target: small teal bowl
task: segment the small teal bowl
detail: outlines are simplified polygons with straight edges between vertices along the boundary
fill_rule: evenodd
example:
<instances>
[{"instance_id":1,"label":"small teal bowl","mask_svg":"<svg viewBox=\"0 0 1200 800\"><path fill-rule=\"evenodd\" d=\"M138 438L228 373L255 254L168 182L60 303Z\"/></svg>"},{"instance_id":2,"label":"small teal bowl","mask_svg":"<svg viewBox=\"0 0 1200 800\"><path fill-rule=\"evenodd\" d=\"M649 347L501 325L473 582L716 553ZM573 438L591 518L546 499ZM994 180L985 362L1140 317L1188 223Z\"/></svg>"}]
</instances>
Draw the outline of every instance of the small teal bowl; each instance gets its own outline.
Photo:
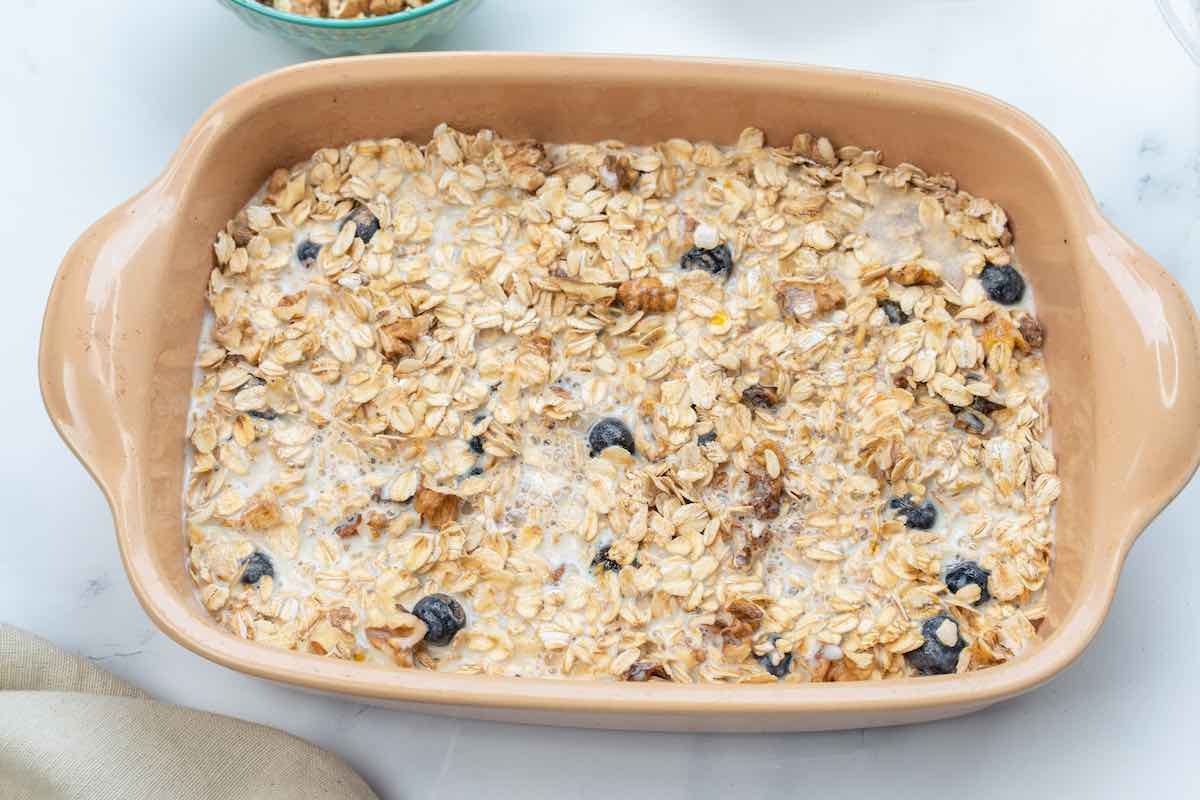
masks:
<instances>
[{"instance_id":1,"label":"small teal bowl","mask_svg":"<svg viewBox=\"0 0 1200 800\"><path fill-rule=\"evenodd\" d=\"M481 0L437 0L419 8L384 16L346 20L315 18L281 12L252 0L217 0L252 28L318 51L328 56L390 52L411 49L427 36L447 33L480 4Z\"/></svg>"}]
</instances>

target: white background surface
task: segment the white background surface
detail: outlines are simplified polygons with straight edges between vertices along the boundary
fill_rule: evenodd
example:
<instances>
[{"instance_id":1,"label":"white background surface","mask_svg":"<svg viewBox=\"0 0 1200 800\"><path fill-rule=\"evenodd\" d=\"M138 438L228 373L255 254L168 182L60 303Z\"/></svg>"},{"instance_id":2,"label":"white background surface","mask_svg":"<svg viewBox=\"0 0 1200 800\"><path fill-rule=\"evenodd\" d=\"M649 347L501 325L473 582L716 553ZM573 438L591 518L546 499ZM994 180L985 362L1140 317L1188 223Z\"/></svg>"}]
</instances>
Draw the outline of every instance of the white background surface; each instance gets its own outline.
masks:
<instances>
[{"instance_id":1,"label":"white background surface","mask_svg":"<svg viewBox=\"0 0 1200 800\"><path fill-rule=\"evenodd\" d=\"M1108 621L1084 657L1053 683L1031 694L963 719L906 728L781 736L699 736L572 731L458 721L397 713L274 687L203 661L156 632L132 597L116 552L109 513L97 489L55 435L42 410L35 379L35 352L44 300L61 256L84 227L152 179L204 107L240 81L312 56L245 28L210 0L81 0L72 3L7 0L6 44L0 51L0 254L0 328L3 544L0 550L0 617L88 656L161 698L281 727L344 755L385 798L416 797L739 797L945 796L960 797L1193 797L1200 793L1198 676L1200 656L1196 574L1200 569L1200 481L1194 484L1152 525L1131 553ZM430 45L439 49L499 49L690 54L809 62L939 79L987 91L1031 113L1064 142L1112 220L1187 284L1194 302L1200 301L1200 74L1170 35L1150 0L867 1L589 0L489 0L456 33Z\"/></svg>"}]
</instances>

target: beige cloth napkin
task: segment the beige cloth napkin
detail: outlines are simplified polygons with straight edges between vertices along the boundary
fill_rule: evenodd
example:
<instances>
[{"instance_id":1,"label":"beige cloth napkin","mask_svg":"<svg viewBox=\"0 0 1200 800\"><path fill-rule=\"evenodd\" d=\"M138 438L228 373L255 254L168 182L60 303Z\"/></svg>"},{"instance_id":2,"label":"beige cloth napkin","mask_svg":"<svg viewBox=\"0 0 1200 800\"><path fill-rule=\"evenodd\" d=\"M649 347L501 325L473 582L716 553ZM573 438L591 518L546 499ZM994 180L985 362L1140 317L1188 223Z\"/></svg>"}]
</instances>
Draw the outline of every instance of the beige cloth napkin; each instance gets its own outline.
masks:
<instances>
[{"instance_id":1,"label":"beige cloth napkin","mask_svg":"<svg viewBox=\"0 0 1200 800\"><path fill-rule=\"evenodd\" d=\"M377 800L376 795L356 773L338 757L273 728L159 702L83 659L64 652L45 641L8 625L0 624L0 798L7 800L56 800L70 798L138 800L283 799Z\"/></svg>"}]
</instances>

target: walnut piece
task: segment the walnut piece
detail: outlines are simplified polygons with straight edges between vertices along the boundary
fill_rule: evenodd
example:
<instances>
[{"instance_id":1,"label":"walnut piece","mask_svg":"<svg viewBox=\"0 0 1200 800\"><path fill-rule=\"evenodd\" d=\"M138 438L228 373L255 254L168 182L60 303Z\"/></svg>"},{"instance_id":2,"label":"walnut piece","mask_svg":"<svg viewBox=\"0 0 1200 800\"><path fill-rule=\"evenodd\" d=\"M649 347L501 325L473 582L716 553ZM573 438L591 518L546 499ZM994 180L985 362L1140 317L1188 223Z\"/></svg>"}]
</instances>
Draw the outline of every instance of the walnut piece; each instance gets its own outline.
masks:
<instances>
[{"instance_id":1,"label":"walnut piece","mask_svg":"<svg viewBox=\"0 0 1200 800\"><path fill-rule=\"evenodd\" d=\"M454 495L442 493L423 487L417 491L414 500L414 508L425 523L433 527L441 528L453 521L457 518L461 498Z\"/></svg>"},{"instance_id":2,"label":"walnut piece","mask_svg":"<svg viewBox=\"0 0 1200 800\"><path fill-rule=\"evenodd\" d=\"M627 280L618 287L617 298L628 312L640 311L661 312L673 310L676 306L679 292L673 287L666 287L656 276Z\"/></svg>"},{"instance_id":3,"label":"walnut piece","mask_svg":"<svg viewBox=\"0 0 1200 800\"><path fill-rule=\"evenodd\" d=\"M835 280L813 287L816 308L818 312L826 312L845 307L845 292L840 283Z\"/></svg>"},{"instance_id":4,"label":"walnut piece","mask_svg":"<svg viewBox=\"0 0 1200 800\"><path fill-rule=\"evenodd\" d=\"M1040 348L1043 344L1044 340L1044 333L1040 324L1032 315L1024 314L1018 319L1018 329L1023 339L1030 349Z\"/></svg>"},{"instance_id":5,"label":"walnut piece","mask_svg":"<svg viewBox=\"0 0 1200 800\"><path fill-rule=\"evenodd\" d=\"M647 662L639 661L630 666L622 676L623 680L635 682L644 682L648 681L652 678L657 678L663 680L671 680L670 676L665 667L658 663L654 662Z\"/></svg>"},{"instance_id":6,"label":"walnut piece","mask_svg":"<svg viewBox=\"0 0 1200 800\"><path fill-rule=\"evenodd\" d=\"M893 268L891 274L892 279L904 286L916 286L921 285L935 287L942 285L942 279L938 274L918 262L909 262Z\"/></svg>"}]
</instances>

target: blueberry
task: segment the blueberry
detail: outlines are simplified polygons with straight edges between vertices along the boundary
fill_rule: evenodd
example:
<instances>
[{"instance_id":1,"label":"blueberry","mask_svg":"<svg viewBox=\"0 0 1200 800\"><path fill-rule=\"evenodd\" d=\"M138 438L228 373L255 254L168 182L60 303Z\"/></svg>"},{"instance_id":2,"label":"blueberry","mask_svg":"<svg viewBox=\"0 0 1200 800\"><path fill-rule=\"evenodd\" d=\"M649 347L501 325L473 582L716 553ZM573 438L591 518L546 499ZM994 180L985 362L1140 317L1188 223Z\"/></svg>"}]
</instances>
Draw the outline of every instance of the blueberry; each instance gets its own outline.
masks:
<instances>
[{"instance_id":1,"label":"blueberry","mask_svg":"<svg viewBox=\"0 0 1200 800\"><path fill-rule=\"evenodd\" d=\"M986 414L982 414L970 408L966 408L957 413L955 419L955 427L977 436L987 436L994 427L992 421Z\"/></svg>"},{"instance_id":2,"label":"blueberry","mask_svg":"<svg viewBox=\"0 0 1200 800\"><path fill-rule=\"evenodd\" d=\"M316 262L318 258L321 247L310 240L306 240L298 246L296 253L297 258L301 265L307 269L312 267Z\"/></svg>"},{"instance_id":3,"label":"blueberry","mask_svg":"<svg viewBox=\"0 0 1200 800\"><path fill-rule=\"evenodd\" d=\"M436 593L427 596L418 601L412 609L412 613L426 624L427 630L423 640L431 645L442 646L449 644L466 623L465 611L456 600L446 594Z\"/></svg>"},{"instance_id":4,"label":"blueberry","mask_svg":"<svg viewBox=\"0 0 1200 800\"><path fill-rule=\"evenodd\" d=\"M1006 305L1013 305L1022 299L1025 289L1025 281L1018 271L1010 265L998 266L988 264L983 268L980 278L982 284L989 297L994 301Z\"/></svg>"},{"instance_id":5,"label":"blueberry","mask_svg":"<svg viewBox=\"0 0 1200 800\"><path fill-rule=\"evenodd\" d=\"M471 451L477 454L484 454L484 445L482 435L474 435L468 441L469 447Z\"/></svg>"},{"instance_id":6,"label":"blueberry","mask_svg":"<svg viewBox=\"0 0 1200 800\"><path fill-rule=\"evenodd\" d=\"M936 509L928 499L924 504L918 506L914 504L909 496L893 498L889 503L889 507L898 510L898 516L904 517L906 527L922 530L930 530L936 522L937 514Z\"/></svg>"},{"instance_id":7,"label":"blueberry","mask_svg":"<svg viewBox=\"0 0 1200 800\"><path fill-rule=\"evenodd\" d=\"M728 244L722 244L715 248L709 249L693 247L684 254L681 260L681 268L685 270L703 270L715 276L727 278L733 267L732 254Z\"/></svg>"},{"instance_id":8,"label":"blueberry","mask_svg":"<svg viewBox=\"0 0 1200 800\"><path fill-rule=\"evenodd\" d=\"M619 572L622 566L621 564L609 558L610 545L606 545L598 550L596 555L591 562L591 567L615 572Z\"/></svg>"},{"instance_id":9,"label":"blueberry","mask_svg":"<svg viewBox=\"0 0 1200 800\"><path fill-rule=\"evenodd\" d=\"M629 428L622 420L612 417L600 419L592 428L588 434L589 455L594 457L610 446L618 446L623 448L631 454L636 454L633 436Z\"/></svg>"},{"instance_id":10,"label":"blueberry","mask_svg":"<svg viewBox=\"0 0 1200 800\"><path fill-rule=\"evenodd\" d=\"M908 322L910 318L902 309L899 304L891 300L882 300L879 304L891 324L899 325Z\"/></svg>"},{"instance_id":11,"label":"blueberry","mask_svg":"<svg viewBox=\"0 0 1200 800\"><path fill-rule=\"evenodd\" d=\"M277 413L268 408L260 410L252 410L246 412L249 416L265 420L273 420L277 418Z\"/></svg>"},{"instance_id":12,"label":"blueberry","mask_svg":"<svg viewBox=\"0 0 1200 800\"><path fill-rule=\"evenodd\" d=\"M773 658L778 652L774 648L756 658L767 672L778 679L784 678L791 670L793 658L792 653L783 654L776 662ZM771 639L772 645L780 638L776 636Z\"/></svg>"},{"instance_id":13,"label":"blueberry","mask_svg":"<svg viewBox=\"0 0 1200 800\"><path fill-rule=\"evenodd\" d=\"M477 476L483 474L484 470L483 467L476 465L471 468L468 473L469 477Z\"/></svg>"},{"instance_id":14,"label":"blueberry","mask_svg":"<svg viewBox=\"0 0 1200 800\"><path fill-rule=\"evenodd\" d=\"M951 618L943 613L925 621L922 625L923 644L918 648L905 654L906 661L921 675L948 674L956 671L959 654L967 643L962 639L958 624ZM939 629L946 623L950 624L949 637L956 640L953 645L947 645L938 637Z\"/></svg>"},{"instance_id":15,"label":"blueberry","mask_svg":"<svg viewBox=\"0 0 1200 800\"><path fill-rule=\"evenodd\" d=\"M715 441L717 438L715 431L710 431L700 435L697 439L697 443L702 446Z\"/></svg>"},{"instance_id":16,"label":"blueberry","mask_svg":"<svg viewBox=\"0 0 1200 800\"><path fill-rule=\"evenodd\" d=\"M255 585L263 576L274 576L273 564L267 555L259 551L256 551L242 561L243 568L241 583L248 585Z\"/></svg>"},{"instance_id":17,"label":"blueberry","mask_svg":"<svg viewBox=\"0 0 1200 800\"><path fill-rule=\"evenodd\" d=\"M365 243L369 243L380 227L379 220L367 206L359 205L347 216L346 221L354 222L356 226L355 236Z\"/></svg>"},{"instance_id":18,"label":"blueberry","mask_svg":"<svg viewBox=\"0 0 1200 800\"><path fill-rule=\"evenodd\" d=\"M989 600L988 583L990 572L982 568L976 561L959 561L949 567L946 574L945 582L950 592L957 594L960 589L969 584L974 584L980 588L980 598L972 604L977 606Z\"/></svg>"}]
</instances>

